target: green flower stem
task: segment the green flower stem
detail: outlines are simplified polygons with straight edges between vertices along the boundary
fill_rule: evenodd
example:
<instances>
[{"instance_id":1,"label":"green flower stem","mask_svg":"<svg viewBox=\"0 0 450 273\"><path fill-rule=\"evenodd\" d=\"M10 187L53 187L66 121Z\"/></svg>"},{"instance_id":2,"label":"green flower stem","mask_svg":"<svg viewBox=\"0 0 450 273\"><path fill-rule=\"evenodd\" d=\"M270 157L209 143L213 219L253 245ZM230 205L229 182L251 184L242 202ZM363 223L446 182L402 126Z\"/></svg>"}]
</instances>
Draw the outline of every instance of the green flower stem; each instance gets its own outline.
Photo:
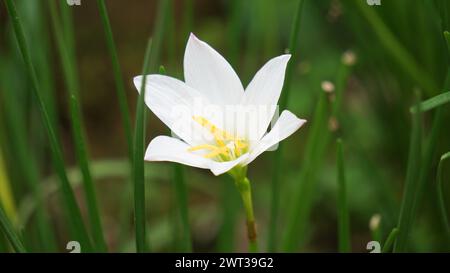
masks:
<instances>
[{"instance_id":1,"label":"green flower stem","mask_svg":"<svg viewBox=\"0 0 450 273\"><path fill-rule=\"evenodd\" d=\"M243 203L246 215L247 227L247 231L249 243L249 252L258 252L257 238L256 225L253 208L252 196L251 191L251 185L249 180L245 174L247 169L243 169L239 174L232 175L235 181L235 184L241 196Z\"/></svg>"}]
</instances>

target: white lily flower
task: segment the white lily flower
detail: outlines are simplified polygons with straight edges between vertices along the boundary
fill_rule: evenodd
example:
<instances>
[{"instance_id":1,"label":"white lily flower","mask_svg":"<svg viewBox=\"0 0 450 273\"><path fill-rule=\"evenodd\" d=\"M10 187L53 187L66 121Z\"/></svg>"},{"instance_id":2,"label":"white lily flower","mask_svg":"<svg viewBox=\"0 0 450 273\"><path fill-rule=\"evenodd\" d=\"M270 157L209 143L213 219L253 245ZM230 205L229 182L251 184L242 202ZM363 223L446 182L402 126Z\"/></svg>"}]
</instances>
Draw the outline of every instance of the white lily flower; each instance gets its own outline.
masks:
<instances>
[{"instance_id":1,"label":"white lily flower","mask_svg":"<svg viewBox=\"0 0 450 273\"><path fill-rule=\"evenodd\" d=\"M147 75L146 80L145 103L157 117L171 129L176 137L158 136L151 141L145 153L145 161L170 161L205 169L210 169L214 175L219 175L227 172L238 166L243 167L247 165L262 153L289 136L301 127L306 121L298 118L288 110L284 110L270 131L266 132L277 109L277 105L282 89L287 63L290 58L289 54L279 56L270 60L259 70L245 90L241 82L229 63L217 52L207 44L191 34L186 47L184 59L184 72L185 82L163 75ZM134 78L135 87L140 90L143 77L139 76Z\"/></svg>"}]
</instances>

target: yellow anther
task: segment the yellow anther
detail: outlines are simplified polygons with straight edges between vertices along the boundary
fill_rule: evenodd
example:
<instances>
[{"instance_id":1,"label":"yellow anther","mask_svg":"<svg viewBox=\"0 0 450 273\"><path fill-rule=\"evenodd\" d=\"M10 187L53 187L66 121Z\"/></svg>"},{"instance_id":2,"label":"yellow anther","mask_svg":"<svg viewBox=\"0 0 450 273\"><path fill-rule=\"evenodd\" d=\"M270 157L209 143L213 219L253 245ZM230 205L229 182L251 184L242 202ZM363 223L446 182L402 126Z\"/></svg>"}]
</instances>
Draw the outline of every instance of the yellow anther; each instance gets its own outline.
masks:
<instances>
[{"instance_id":1,"label":"yellow anther","mask_svg":"<svg viewBox=\"0 0 450 273\"><path fill-rule=\"evenodd\" d=\"M234 138L232 135L225 131L218 128L208 120L206 118L199 116L193 116L193 119L203 127L205 127L214 137L220 141L229 140L233 139Z\"/></svg>"},{"instance_id":2,"label":"yellow anther","mask_svg":"<svg viewBox=\"0 0 450 273\"><path fill-rule=\"evenodd\" d=\"M196 151L205 149L208 150L215 150L219 148L213 145L207 144L202 144L204 145L199 145L192 147L189 148L188 151Z\"/></svg>"},{"instance_id":3,"label":"yellow anther","mask_svg":"<svg viewBox=\"0 0 450 273\"><path fill-rule=\"evenodd\" d=\"M246 149L249 145L243 140L237 138L225 131L220 129L205 118L200 116L193 116L194 121L195 121L205 128L212 134L217 145L205 144L192 147L189 148L188 151L208 150L211 151L202 157L208 158L212 158L219 157L218 159L222 161L227 161L235 158L240 156Z\"/></svg>"}]
</instances>

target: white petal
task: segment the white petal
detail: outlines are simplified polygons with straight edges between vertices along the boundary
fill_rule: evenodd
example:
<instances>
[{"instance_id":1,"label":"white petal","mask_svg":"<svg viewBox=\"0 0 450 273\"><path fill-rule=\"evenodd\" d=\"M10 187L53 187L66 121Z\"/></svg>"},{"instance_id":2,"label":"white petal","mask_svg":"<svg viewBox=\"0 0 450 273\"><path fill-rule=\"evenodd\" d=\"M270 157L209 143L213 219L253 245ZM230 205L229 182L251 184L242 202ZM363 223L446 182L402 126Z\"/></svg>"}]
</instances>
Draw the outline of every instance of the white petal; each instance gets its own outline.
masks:
<instances>
[{"instance_id":1,"label":"white petal","mask_svg":"<svg viewBox=\"0 0 450 273\"><path fill-rule=\"evenodd\" d=\"M145 160L150 161L166 161L175 162L194 167L206 169L210 169L215 176L219 175L227 172L247 159L249 155L245 154L233 161L223 162L217 162L207 158L205 158L198 154L190 152L188 150L190 146L181 140L172 137L164 136L158 136L151 141L145 153Z\"/></svg>"},{"instance_id":2,"label":"white petal","mask_svg":"<svg viewBox=\"0 0 450 273\"><path fill-rule=\"evenodd\" d=\"M178 139L172 137L164 136L158 136L151 141L146 151L145 156L145 160L150 161L168 161L175 162L194 167L208 169L211 160L205 158L201 156L188 151L190 146L184 142Z\"/></svg>"},{"instance_id":3,"label":"white petal","mask_svg":"<svg viewBox=\"0 0 450 273\"><path fill-rule=\"evenodd\" d=\"M208 103L200 93L188 86L183 82L171 77L160 75L147 75L146 80L145 101L147 105L156 116L163 122L179 137L189 144L194 145L204 144L206 142L202 133L201 127L191 118L195 115L203 115L203 113L199 113ZM142 76L138 76L134 78L135 87L140 91L142 80Z\"/></svg>"},{"instance_id":4,"label":"white petal","mask_svg":"<svg viewBox=\"0 0 450 273\"><path fill-rule=\"evenodd\" d=\"M200 40L191 33L186 48L184 58L184 74L186 84L202 93L212 104L222 105L235 104L239 103L244 92L242 84L237 75L229 63L216 51L206 43Z\"/></svg>"},{"instance_id":5,"label":"white petal","mask_svg":"<svg viewBox=\"0 0 450 273\"><path fill-rule=\"evenodd\" d=\"M275 112L284 82L285 73L286 67L291 55L285 54L274 58L267 62L256 74L246 89L243 98L242 104L254 108L257 112L258 117L257 118L258 122L256 138L259 139L264 135Z\"/></svg>"},{"instance_id":6,"label":"white petal","mask_svg":"<svg viewBox=\"0 0 450 273\"><path fill-rule=\"evenodd\" d=\"M249 154L247 153L232 161L224 162L219 162L213 161L209 163L209 167L213 174L217 176L219 175L227 172L236 166L248 160Z\"/></svg>"},{"instance_id":7,"label":"white petal","mask_svg":"<svg viewBox=\"0 0 450 273\"><path fill-rule=\"evenodd\" d=\"M260 141L252 150L248 159L244 164L248 164L254 160L255 158L268 149L286 138L292 134L300 128L306 121L302 119L297 118L294 114L287 110L284 110L276 123L269 133L266 134Z\"/></svg>"}]
</instances>

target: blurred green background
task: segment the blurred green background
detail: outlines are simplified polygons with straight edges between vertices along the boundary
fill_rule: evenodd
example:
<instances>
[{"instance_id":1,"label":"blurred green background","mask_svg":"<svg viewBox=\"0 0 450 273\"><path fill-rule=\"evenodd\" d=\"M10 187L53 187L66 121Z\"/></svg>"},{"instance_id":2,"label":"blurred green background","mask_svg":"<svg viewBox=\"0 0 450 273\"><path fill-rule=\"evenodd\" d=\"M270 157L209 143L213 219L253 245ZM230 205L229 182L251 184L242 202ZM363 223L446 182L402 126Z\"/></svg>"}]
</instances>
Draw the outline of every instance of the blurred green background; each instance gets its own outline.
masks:
<instances>
[{"instance_id":1,"label":"blurred green background","mask_svg":"<svg viewBox=\"0 0 450 273\"><path fill-rule=\"evenodd\" d=\"M444 92L449 58L443 32L449 28L447 1L419 0L382 0L380 6L371 6L362 0L305 0L292 67L293 71L287 109L308 120L307 124L283 143L282 173L279 180L280 202L275 239L281 247L293 203L297 195L306 200L295 250L309 252L334 252L338 250L336 158L335 136L343 138L352 252L365 252L370 240L384 240L397 223L404 190L412 122L410 108L415 102L415 91L419 90L423 100ZM74 31L74 50L80 89L80 98L91 163L106 240L110 251L134 252L133 199L125 134L121 120L111 63L96 2L81 0L81 6L64 7L66 1L57 1L59 10L67 13ZM36 102L30 91L30 84L3 2L0 6L0 190L3 206L31 251L42 251L42 243L37 236L34 201L24 177L24 167L28 161L17 157L17 145L25 145L29 158L37 163L41 186L46 194L45 205L59 250L64 251L68 238L68 228L62 215L47 139ZM168 17L164 24L158 65L164 65L168 75L182 79L182 60L189 31L216 49L231 63L246 86L259 68L270 58L283 54L288 46L298 0L175 0L170 3ZM245 219L238 194L228 177L214 177L208 171L183 167L188 193L189 219L194 252L246 251ZM16 0L16 5L24 26L41 87L62 144L67 169L82 212L86 214L80 175L76 162L68 108L69 101L49 14L48 1ZM133 121L138 96L131 79L140 74L146 43L154 30L159 1L134 0L130 1L106 0L129 104ZM179 240L181 227L174 188L171 163L146 163L146 218L151 250L167 252L180 250ZM408 241L408 252L434 252L449 251L450 243L439 213L436 188L436 168L441 154L450 149L449 106L443 104L441 126L431 166L417 197L417 212ZM266 152L249 166L249 177L252 182L260 244L265 250L270 222L274 152ZM317 106L323 93L322 81L329 81L344 92L337 117L332 110L333 95L326 95L325 125L319 135L312 134L312 127L319 121ZM167 133L167 128L151 113L147 120L146 144L155 136ZM424 113L422 125L425 146L431 134L434 110ZM450 168L448 163L443 172L444 196L450 196ZM355 65L348 67L342 64L343 53L351 51L356 57ZM319 141L315 159L308 158L308 144ZM368 226L375 214L380 216L379 228L373 232ZM300 195L293 194L301 183L307 184ZM22 133L25 143L18 142L16 132ZM330 140L314 140L329 133ZM310 168L308 176L304 175L305 167ZM17 124L24 130L14 131Z\"/></svg>"}]
</instances>

